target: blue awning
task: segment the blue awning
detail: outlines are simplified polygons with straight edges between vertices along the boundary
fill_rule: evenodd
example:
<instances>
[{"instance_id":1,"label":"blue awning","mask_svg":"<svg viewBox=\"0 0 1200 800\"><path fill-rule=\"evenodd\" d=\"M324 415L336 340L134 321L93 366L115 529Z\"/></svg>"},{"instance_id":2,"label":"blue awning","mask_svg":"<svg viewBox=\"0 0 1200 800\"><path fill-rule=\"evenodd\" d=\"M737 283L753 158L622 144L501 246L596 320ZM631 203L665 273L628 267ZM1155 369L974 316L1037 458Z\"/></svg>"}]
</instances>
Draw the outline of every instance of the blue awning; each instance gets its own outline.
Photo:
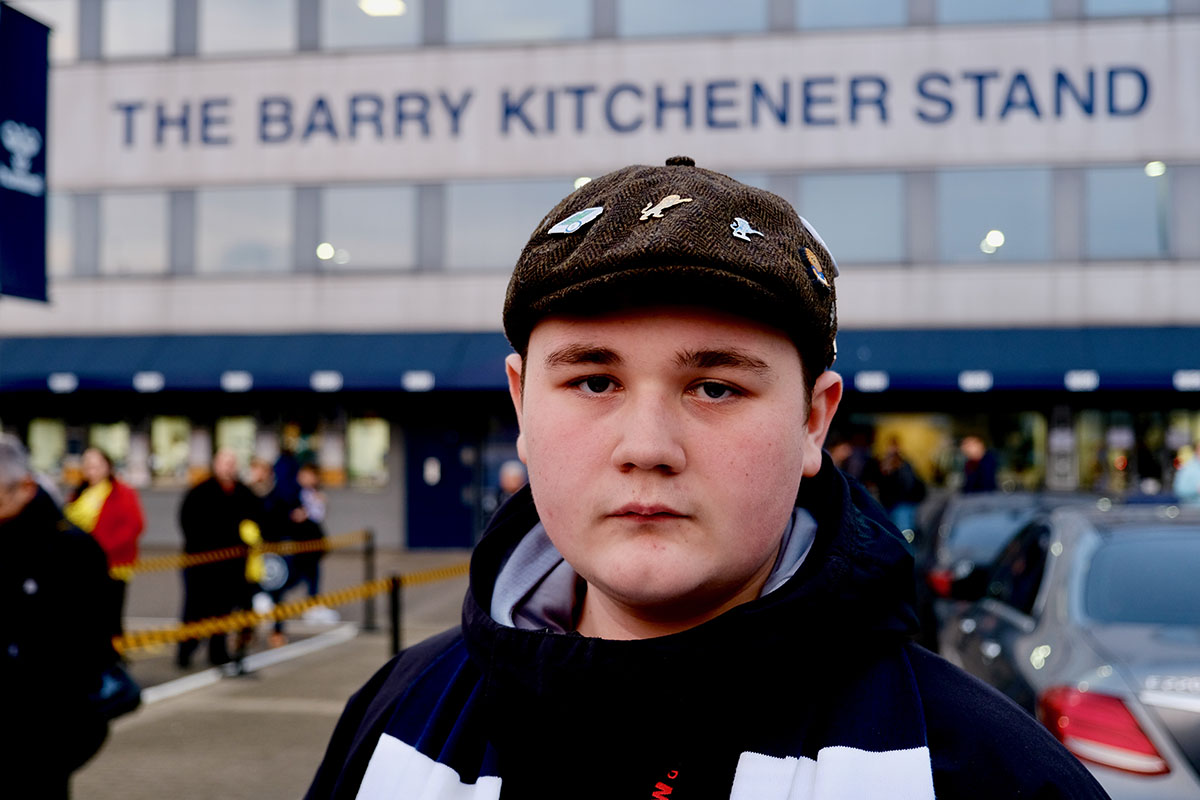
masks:
<instances>
[{"instance_id":1,"label":"blue awning","mask_svg":"<svg viewBox=\"0 0 1200 800\"><path fill-rule=\"evenodd\" d=\"M428 333L55 337L0 339L0 390L68 391L89 389L150 391L177 390L505 390L503 359L511 350L501 333ZM930 391L1171 389L1200 390L1200 328L1130 328L842 331L838 337L839 355L835 368L845 376L849 388L861 391L910 390Z\"/></svg>"}]
</instances>

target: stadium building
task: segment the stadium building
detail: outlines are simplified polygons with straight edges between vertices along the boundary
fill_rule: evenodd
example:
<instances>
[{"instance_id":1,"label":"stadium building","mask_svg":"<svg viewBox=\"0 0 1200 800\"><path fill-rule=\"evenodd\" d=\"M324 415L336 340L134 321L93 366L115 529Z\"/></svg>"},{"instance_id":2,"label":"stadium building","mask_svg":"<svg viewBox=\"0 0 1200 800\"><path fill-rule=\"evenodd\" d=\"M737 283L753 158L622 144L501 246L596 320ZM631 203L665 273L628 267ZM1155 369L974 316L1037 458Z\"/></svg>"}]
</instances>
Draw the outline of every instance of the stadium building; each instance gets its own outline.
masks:
<instances>
[{"instance_id":1,"label":"stadium building","mask_svg":"<svg viewBox=\"0 0 1200 800\"><path fill-rule=\"evenodd\" d=\"M175 513L182 487L205 469L214 446L272 458L283 446L313 454L332 493L330 528L375 527L384 545L469 546L497 498L499 465L514 457L515 424L504 385L500 308L511 265L542 214L580 181L630 162L657 163L676 153L787 197L822 234L839 262L839 369L849 385L839 433L877 443L896 435L928 479L951 478L958 436L977 431L992 440L1010 483L1125 490L1148 478L1169 481L1173 453L1200 430L1200 0L739 0L21 0L6 5L52 26L47 160L49 303L0 300L0 423L28 440L39 468L69 482L88 443L105 446L144 493L152 541L176 542Z\"/></svg>"}]
</instances>

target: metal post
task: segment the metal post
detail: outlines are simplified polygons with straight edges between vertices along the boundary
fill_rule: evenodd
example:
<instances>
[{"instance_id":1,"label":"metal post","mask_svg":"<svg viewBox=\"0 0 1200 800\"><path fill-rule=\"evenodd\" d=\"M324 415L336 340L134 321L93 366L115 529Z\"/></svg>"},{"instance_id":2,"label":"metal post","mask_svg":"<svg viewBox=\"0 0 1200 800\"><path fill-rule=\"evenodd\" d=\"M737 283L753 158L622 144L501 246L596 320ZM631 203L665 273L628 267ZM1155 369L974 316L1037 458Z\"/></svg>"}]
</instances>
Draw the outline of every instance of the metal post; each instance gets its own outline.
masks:
<instances>
[{"instance_id":1,"label":"metal post","mask_svg":"<svg viewBox=\"0 0 1200 800\"><path fill-rule=\"evenodd\" d=\"M391 578L390 597L390 619L392 654L398 654L401 648L402 580L401 576L393 574Z\"/></svg>"},{"instance_id":2,"label":"metal post","mask_svg":"<svg viewBox=\"0 0 1200 800\"><path fill-rule=\"evenodd\" d=\"M375 536L373 530L367 528L364 549L364 582L369 584L375 580L376 570L376 553ZM377 631L375 600L374 595L369 595L364 600L364 612L363 631Z\"/></svg>"}]
</instances>

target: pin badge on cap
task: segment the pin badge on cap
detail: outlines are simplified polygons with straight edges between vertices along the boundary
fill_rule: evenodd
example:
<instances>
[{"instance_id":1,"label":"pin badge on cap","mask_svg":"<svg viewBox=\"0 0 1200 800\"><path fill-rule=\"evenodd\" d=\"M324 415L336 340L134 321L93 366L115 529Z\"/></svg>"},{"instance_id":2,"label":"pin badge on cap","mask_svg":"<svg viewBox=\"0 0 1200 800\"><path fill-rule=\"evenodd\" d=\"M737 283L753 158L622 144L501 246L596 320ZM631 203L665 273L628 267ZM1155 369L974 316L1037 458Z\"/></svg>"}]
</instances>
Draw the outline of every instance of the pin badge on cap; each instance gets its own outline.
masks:
<instances>
[{"instance_id":1,"label":"pin badge on cap","mask_svg":"<svg viewBox=\"0 0 1200 800\"><path fill-rule=\"evenodd\" d=\"M749 235L755 235L764 236L761 232L752 228L749 222L743 218L736 216L730 226L732 230L732 235L745 241L750 241Z\"/></svg>"},{"instance_id":2,"label":"pin badge on cap","mask_svg":"<svg viewBox=\"0 0 1200 800\"><path fill-rule=\"evenodd\" d=\"M546 232L549 234L567 234L572 233L599 216L604 210L603 206L597 206L583 209L571 215L557 223Z\"/></svg>"},{"instance_id":3,"label":"pin badge on cap","mask_svg":"<svg viewBox=\"0 0 1200 800\"><path fill-rule=\"evenodd\" d=\"M818 258L816 256L811 249L807 247L803 249L805 260L814 278L820 283L827 288L831 288L828 280Z\"/></svg>"},{"instance_id":4,"label":"pin badge on cap","mask_svg":"<svg viewBox=\"0 0 1200 800\"><path fill-rule=\"evenodd\" d=\"M652 217L657 218L662 218L665 210L679 204L693 202L693 198L683 198L677 194L672 194L665 197L655 205L648 204L642 209L640 221L646 221Z\"/></svg>"}]
</instances>

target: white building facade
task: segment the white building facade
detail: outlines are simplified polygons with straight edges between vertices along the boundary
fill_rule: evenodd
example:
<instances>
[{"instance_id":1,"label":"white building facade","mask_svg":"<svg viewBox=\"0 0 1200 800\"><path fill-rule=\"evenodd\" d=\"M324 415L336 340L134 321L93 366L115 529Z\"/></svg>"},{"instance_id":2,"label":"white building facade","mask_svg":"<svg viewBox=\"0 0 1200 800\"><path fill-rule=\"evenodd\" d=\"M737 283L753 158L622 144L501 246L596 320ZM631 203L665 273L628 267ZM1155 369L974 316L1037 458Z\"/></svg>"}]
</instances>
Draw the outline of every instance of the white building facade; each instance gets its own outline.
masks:
<instances>
[{"instance_id":1,"label":"white building facade","mask_svg":"<svg viewBox=\"0 0 1200 800\"><path fill-rule=\"evenodd\" d=\"M146 494L166 540L178 490L220 444L271 458L283 442L319 459L347 525L365 516L395 545L469 544L493 501L497 465L512 455L513 424L503 385L500 309L509 270L540 216L581 178L678 154L785 196L821 232L839 263L839 369L851 388L839 432L848 437L899 438L929 479L951 473L954 439L982 431L1002 453L1008 481L1127 490L1140 479L1169 480L1171 452L1200 431L1200 0L1024 0L1000 4L960 0L751 0L735 4L694 0L441 0L28 0L11 5L54 26L48 142L50 304L5 300L0 306L0 422L29 439L42 468L59 473L91 441L111 448Z\"/></svg>"}]
</instances>

